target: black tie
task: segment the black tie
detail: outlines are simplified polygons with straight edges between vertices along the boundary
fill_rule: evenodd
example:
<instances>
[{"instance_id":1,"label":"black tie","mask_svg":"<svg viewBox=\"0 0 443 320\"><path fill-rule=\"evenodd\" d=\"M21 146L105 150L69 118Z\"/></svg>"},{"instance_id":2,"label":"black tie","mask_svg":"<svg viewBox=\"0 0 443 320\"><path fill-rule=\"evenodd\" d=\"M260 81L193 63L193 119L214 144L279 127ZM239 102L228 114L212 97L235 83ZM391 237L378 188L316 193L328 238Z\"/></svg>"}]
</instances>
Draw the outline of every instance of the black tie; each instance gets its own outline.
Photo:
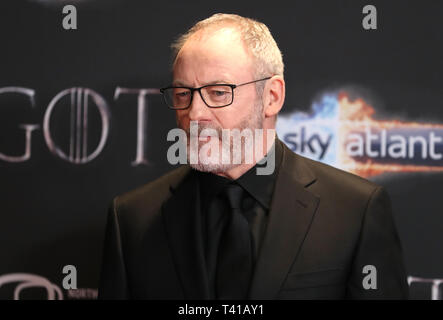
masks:
<instances>
[{"instance_id":1,"label":"black tie","mask_svg":"<svg viewBox=\"0 0 443 320\"><path fill-rule=\"evenodd\" d=\"M228 216L228 221L225 229L221 237L219 248L217 263L216 282L216 291L218 299L246 299L248 293L250 280L252 272L252 245L250 229L246 217L242 214L241 203L243 192L242 187L237 184L229 184L223 192L229 206L231 212L227 212Z\"/></svg>"}]
</instances>

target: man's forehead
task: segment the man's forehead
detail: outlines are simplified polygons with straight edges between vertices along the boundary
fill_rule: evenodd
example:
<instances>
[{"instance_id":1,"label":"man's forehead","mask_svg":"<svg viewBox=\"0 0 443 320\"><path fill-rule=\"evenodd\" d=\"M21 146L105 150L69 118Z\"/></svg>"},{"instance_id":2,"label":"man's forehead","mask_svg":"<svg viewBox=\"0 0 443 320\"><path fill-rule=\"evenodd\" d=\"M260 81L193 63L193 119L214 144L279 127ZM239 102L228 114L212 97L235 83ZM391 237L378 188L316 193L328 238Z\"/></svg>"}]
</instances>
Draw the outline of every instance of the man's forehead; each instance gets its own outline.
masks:
<instances>
[{"instance_id":1,"label":"man's forehead","mask_svg":"<svg viewBox=\"0 0 443 320\"><path fill-rule=\"evenodd\" d=\"M198 74L202 81L197 81L203 85L215 83L227 83L237 79L239 74L249 73L252 61L239 36L234 34L232 29L221 29L216 32L189 38L184 45L178 54L173 67L173 72L174 82L182 84L184 79L194 73Z\"/></svg>"},{"instance_id":2,"label":"man's forehead","mask_svg":"<svg viewBox=\"0 0 443 320\"><path fill-rule=\"evenodd\" d=\"M213 84L234 84L243 81L247 81L250 79L252 72L245 65L243 68L235 67L235 65L230 65L227 61L225 65L213 64L197 64L183 68L179 67L174 69L173 76L173 85L178 86L201 86Z\"/></svg>"},{"instance_id":3,"label":"man's forehead","mask_svg":"<svg viewBox=\"0 0 443 320\"><path fill-rule=\"evenodd\" d=\"M206 80L200 80L199 83L201 86L219 84L232 84L234 78L230 77L212 77L216 80ZM188 81L180 78L176 78L175 80L174 78L172 85L175 86L184 86L186 87L190 85Z\"/></svg>"},{"instance_id":4,"label":"man's forehead","mask_svg":"<svg viewBox=\"0 0 443 320\"><path fill-rule=\"evenodd\" d=\"M185 51L194 50L201 50L215 48L219 50L213 50L220 53L232 54L236 52L237 54L241 52L243 54L248 53L240 34L239 31L231 27L221 27L216 29L212 28L206 28L198 31L189 37L178 54L179 55Z\"/></svg>"}]
</instances>

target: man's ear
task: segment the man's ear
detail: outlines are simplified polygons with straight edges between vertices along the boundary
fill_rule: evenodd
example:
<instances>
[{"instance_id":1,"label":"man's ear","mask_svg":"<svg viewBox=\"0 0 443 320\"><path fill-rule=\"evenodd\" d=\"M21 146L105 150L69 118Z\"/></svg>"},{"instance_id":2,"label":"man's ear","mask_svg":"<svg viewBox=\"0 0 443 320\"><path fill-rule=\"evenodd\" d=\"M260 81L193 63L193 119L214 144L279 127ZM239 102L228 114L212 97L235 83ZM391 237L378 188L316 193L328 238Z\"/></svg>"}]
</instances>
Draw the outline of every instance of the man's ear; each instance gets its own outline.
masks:
<instances>
[{"instance_id":1,"label":"man's ear","mask_svg":"<svg viewBox=\"0 0 443 320\"><path fill-rule=\"evenodd\" d=\"M282 108L285 98L285 82L282 76L276 75L269 79L266 84L264 88L263 94L264 110L264 114L266 118L276 116Z\"/></svg>"}]
</instances>

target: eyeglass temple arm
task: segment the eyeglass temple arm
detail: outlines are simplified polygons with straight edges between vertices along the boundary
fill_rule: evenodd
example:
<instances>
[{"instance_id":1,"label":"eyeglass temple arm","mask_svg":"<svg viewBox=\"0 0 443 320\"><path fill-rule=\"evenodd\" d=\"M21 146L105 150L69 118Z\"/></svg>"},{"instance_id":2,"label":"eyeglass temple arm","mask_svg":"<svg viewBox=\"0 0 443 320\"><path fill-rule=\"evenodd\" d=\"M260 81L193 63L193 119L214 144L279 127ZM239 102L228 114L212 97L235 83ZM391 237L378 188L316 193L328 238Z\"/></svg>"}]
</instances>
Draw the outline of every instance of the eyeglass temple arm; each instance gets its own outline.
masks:
<instances>
[{"instance_id":1,"label":"eyeglass temple arm","mask_svg":"<svg viewBox=\"0 0 443 320\"><path fill-rule=\"evenodd\" d=\"M245 83L237 85L236 84L234 88L242 86L253 83L257 82L271 79L273 77L266 77L266 78L255 80Z\"/></svg>"}]
</instances>

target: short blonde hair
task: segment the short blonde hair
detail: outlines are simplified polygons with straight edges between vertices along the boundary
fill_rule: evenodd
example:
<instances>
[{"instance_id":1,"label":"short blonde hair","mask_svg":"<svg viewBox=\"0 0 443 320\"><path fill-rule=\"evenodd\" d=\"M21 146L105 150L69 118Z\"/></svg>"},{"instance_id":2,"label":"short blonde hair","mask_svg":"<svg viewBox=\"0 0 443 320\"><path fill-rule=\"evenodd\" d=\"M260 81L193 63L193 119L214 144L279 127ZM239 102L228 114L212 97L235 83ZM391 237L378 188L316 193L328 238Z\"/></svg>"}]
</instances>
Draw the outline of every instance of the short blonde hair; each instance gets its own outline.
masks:
<instances>
[{"instance_id":1,"label":"short blonde hair","mask_svg":"<svg viewBox=\"0 0 443 320\"><path fill-rule=\"evenodd\" d=\"M180 36L177 40L172 43L171 47L173 51L173 66L179 52L182 48L187 40L198 31L212 27L218 28L226 26L232 26L235 30L239 31L240 36L247 49L254 59L255 77L262 77L278 75L283 77L284 69L282 54L270 32L266 25L258 21L233 14L227 14L217 13L206 19L199 21L184 34Z\"/></svg>"}]
</instances>

